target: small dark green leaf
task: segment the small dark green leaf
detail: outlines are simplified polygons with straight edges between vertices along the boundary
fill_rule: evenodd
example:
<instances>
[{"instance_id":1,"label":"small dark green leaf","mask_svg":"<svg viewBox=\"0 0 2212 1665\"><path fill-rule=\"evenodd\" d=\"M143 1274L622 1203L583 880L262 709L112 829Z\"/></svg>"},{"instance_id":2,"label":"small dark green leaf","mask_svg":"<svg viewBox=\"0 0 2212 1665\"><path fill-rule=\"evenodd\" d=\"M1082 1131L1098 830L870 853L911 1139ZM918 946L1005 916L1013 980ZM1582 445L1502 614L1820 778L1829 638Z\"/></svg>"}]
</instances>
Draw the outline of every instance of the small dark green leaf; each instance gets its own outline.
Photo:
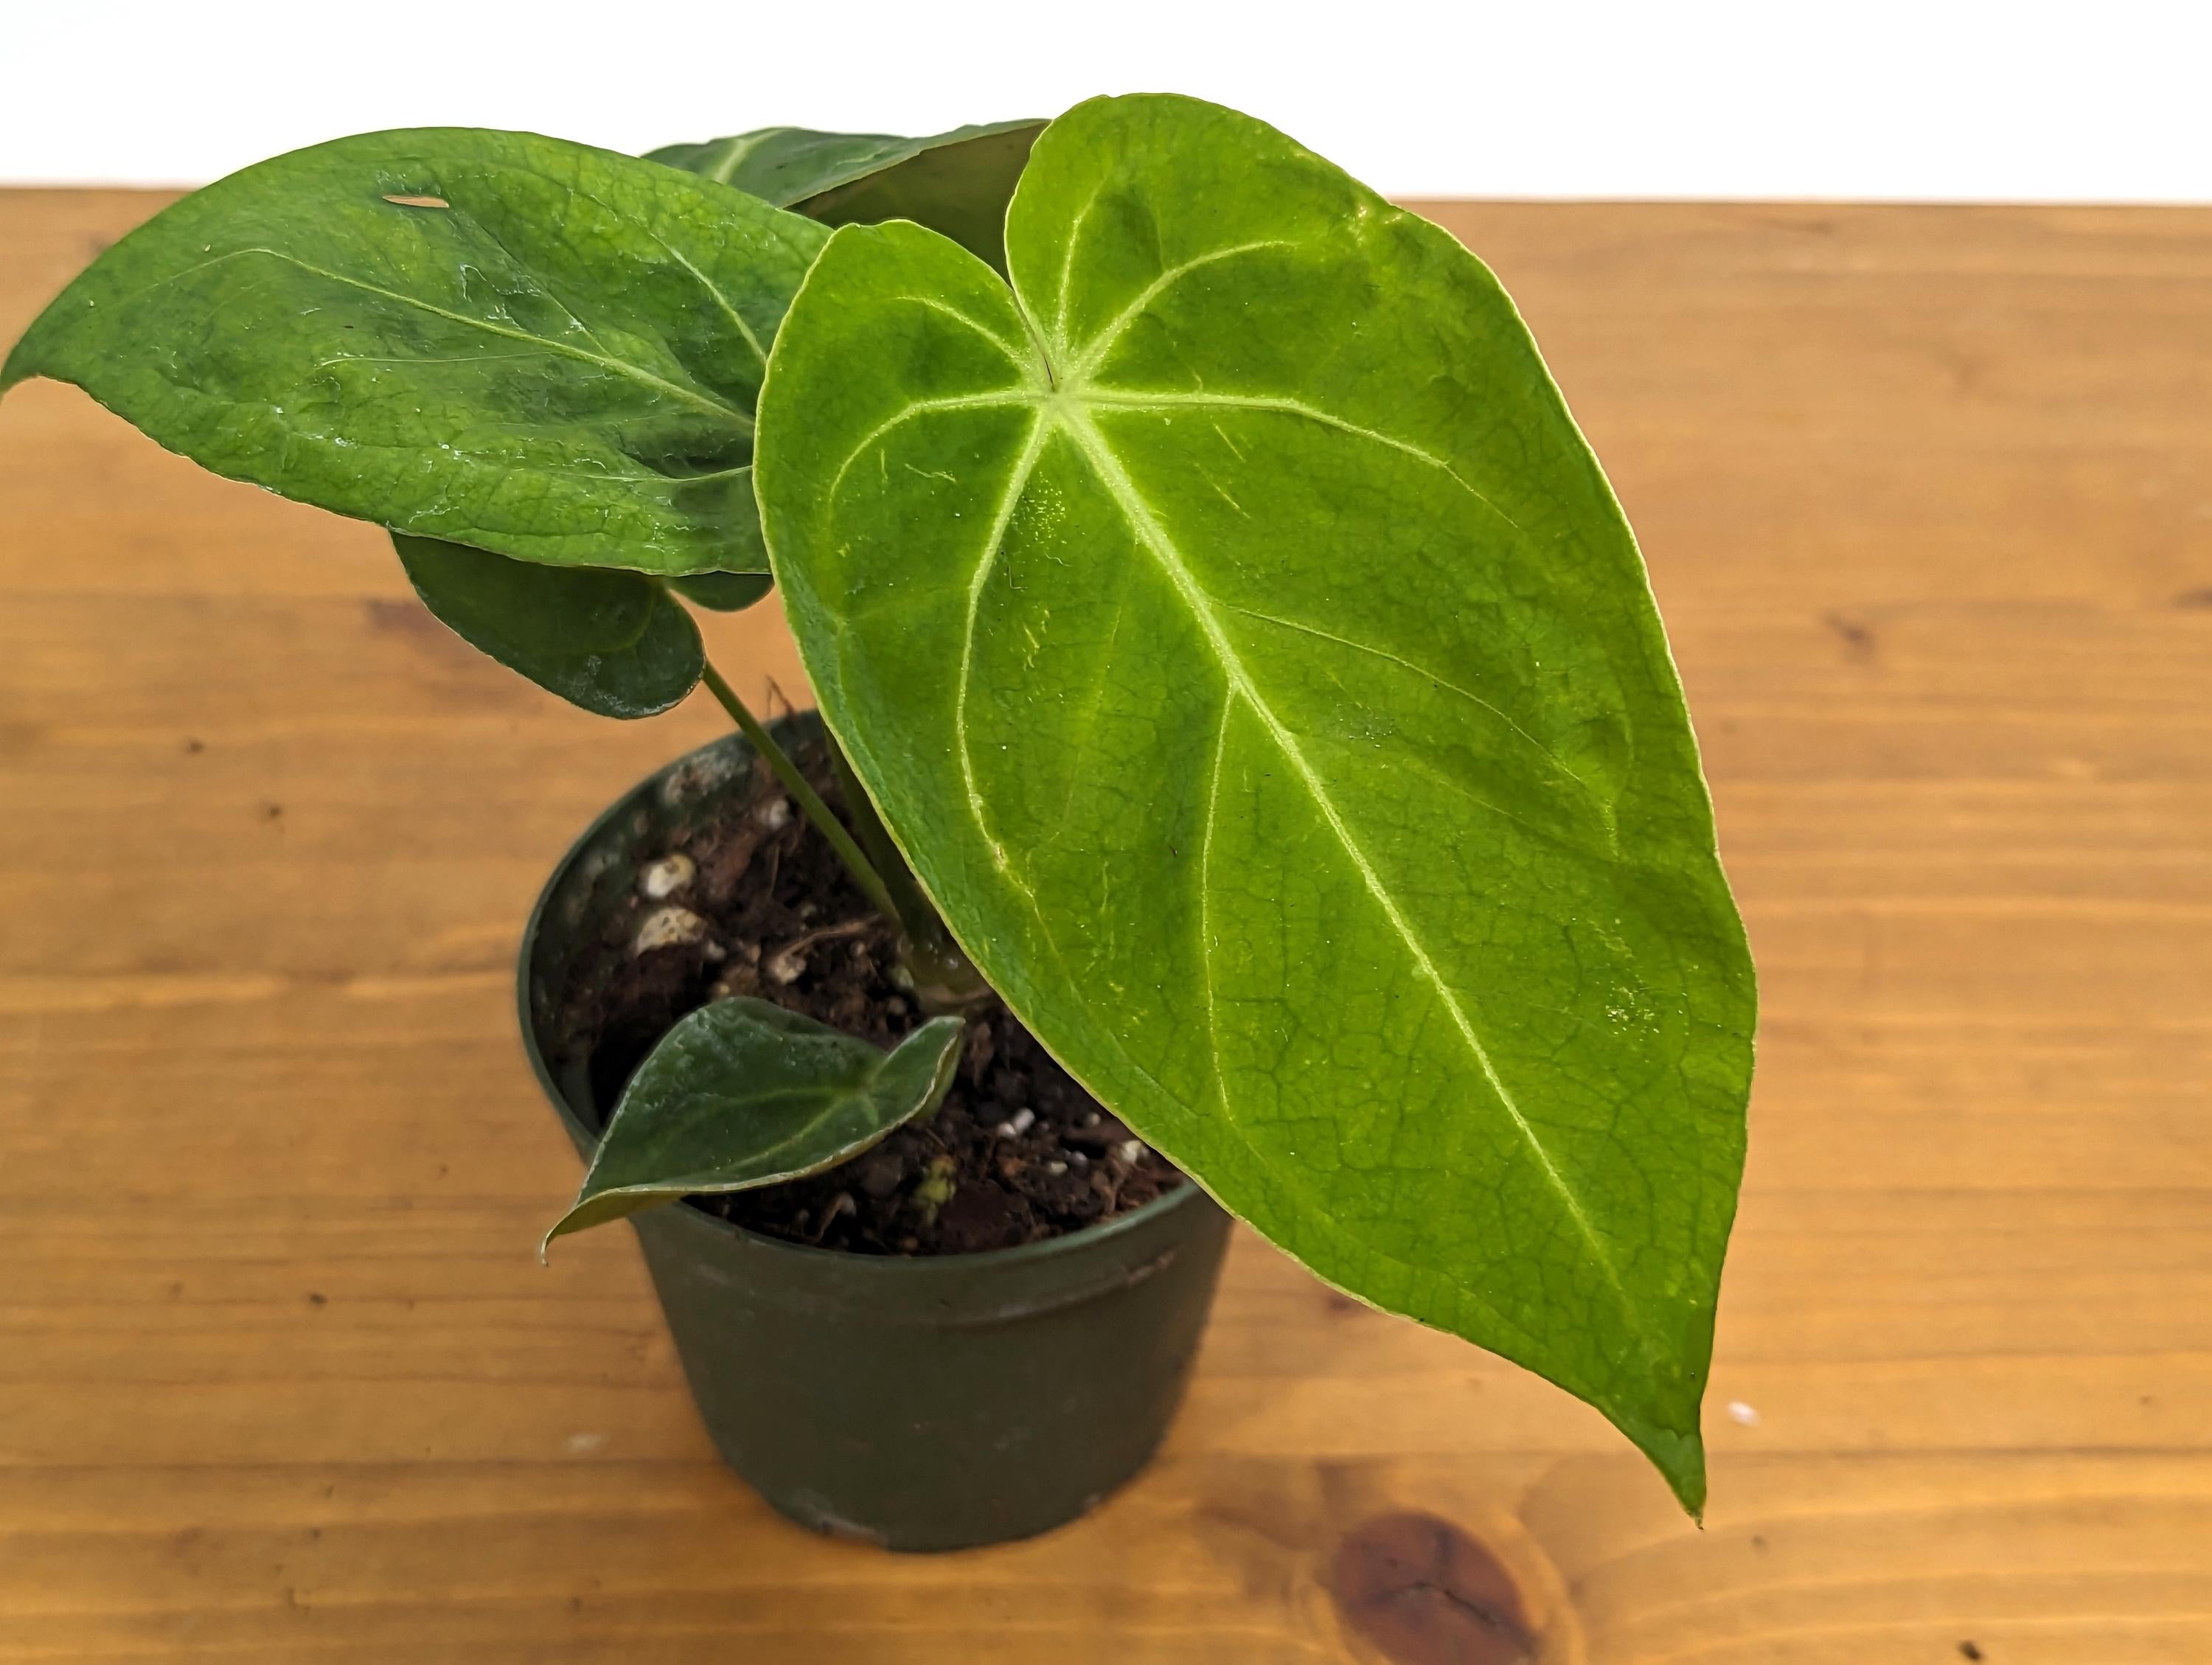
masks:
<instances>
[{"instance_id":1,"label":"small dark green leaf","mask_svg":"<svg viewBox=\"0 0 2212 1665\"><path fill-rule=\"evenodd\" d=\"M678 577L670 580L673 587L693 603L714 611L732 611L746 610L767 595L772 588L772 579L766 574L717 572Z\"/></svg>"},{"instance_id":2,"label":"small dark green leaf","mask_svg":"<svg viewBox=\"0 0 2212 1665\"><path fill-rule=\"evenodd\" d=\"M0 371L0 388L36 374L76 383L167 447L213 470L348 515L542 562L673 573L763 567L750 469L753 408L775 329L826 234L813 222L658 165L549 138L469 129L368 134L298 151L246 169L178 202L101 255L34 323Z\"/></svg>"},{"instance_id":3,"label":"small dark green leaf","mask_svg":"<svg viewBox=\"0 0 2212 1665\"><path fill-rule=\"evenodd\" d=\"M761 410L760 497L778 586L824 718L921 881L992 985L1077 1077L1232 1209L1340 1287L1496 1349L1594 1402L1647 1452L1692 1509L1705 1495L1698 1414L1743 1145L1756 991L1679 684L1632 533L1510 298L1466 247L1259 121L1194 100L1145 95L1083 104L1039 138L1007 216L1012 286L945 239L905 223L838 231L779 337Z\"/></svg>"},{"instance_id":4,"label":"small dark green leaf","mask_svg":"<svg viewBox=\"0 0 2212 1665\"><path fill-rule=\"evenodd\" d=\"M394 534L393 542L410 581L429 611L474 647L550 691L598 714L625 719L647 717L671 708L688 695L703 671L703 649L696 623L657 579L631 572L546 566L440 541Z\"/></svg>"},{"instance_id":5,"label":"small dark green leaf","mask_svg":"<svg viewBox=\"0 0 2212 1665\"><path fill-rule=\"evenodd\" d=\"M800 1177L845 1162L940 1103L958 1057L963 1026L957 1018L938 1018L918 1028L890 1052L765 1001L740 998L714 1002L684 1018L656 1046L626 1087L574 1205L546 1237L552 1238L694 1194L739 1191Z\"/></svg>"},{"instance_id":6,"label":"small dark green leaf","mask_svg":"<svg viewBox=\"0 0 2212 1665\"><path fill-rule=\"evenodd\" d=\"M787 127L765 129L700 143L672 146L650 153L650 159L711 178L832 226L907 218L946 235L1004 270L1004 212L1042 122L1022 120L963 127L926 138L821 132Z\"/></svg>"}]
</instances>

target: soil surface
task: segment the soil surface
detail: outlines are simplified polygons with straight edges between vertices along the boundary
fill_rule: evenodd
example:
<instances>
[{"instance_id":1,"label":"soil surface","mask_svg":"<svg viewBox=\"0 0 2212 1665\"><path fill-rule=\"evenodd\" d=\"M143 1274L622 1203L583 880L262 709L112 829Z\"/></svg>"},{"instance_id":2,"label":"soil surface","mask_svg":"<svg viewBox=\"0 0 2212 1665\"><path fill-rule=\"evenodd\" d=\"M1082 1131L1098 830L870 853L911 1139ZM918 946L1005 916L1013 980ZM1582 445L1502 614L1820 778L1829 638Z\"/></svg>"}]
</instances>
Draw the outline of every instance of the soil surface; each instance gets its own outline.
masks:
<instances>
[{"instance_id":1,"label":"soil surface","mask_svg":"<svg viewBox=\"0 0 2212 1665\"><path fill-rule=\"evenodd\" d=\"M878 915L763 764L756 764L749 791L732 793L730 812L702 831L678 841L641 870L638 886L598 944L580 951L561 1007L560 1037L568 1056L587 1055L597 1102L611 1108L635 1068L676 1021L714 998L754 995L888 1047L924 1020L896 965L895 928ZM761 1234L837 1250L904 1255L967 1253L1014 1247L1115 1218L1188 1182L1073 1079L996 999L970 1015L957 1076L935 1116L899 1130L854 1160L816 1176L750 1191L690 1199L690 1203ZM815 787L842 813L842 793L819 742L800 747L795 759Z\"/></svg>"}]
</instances>

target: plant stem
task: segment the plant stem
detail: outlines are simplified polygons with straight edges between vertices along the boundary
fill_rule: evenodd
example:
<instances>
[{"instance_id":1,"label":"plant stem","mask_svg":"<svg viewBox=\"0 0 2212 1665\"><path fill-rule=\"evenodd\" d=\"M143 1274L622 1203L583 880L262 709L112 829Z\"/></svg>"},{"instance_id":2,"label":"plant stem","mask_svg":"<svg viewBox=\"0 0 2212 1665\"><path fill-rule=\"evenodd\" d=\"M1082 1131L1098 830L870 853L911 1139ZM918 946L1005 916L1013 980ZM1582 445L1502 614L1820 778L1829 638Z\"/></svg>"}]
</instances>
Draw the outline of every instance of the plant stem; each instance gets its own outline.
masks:
<instances>
[{"instance_id":1,"label":"plant stem","mask_svg":"<svg viewBox=\"0 0 2212 1665\"><path fill-rule=\"evenodd\" d=\"M827 743L855 835L878 865L898 907L902 932L899 952L916 999L926 1011L939 1015L963 1015L991 998L994 991L955 939L892 840L842 749L831 739Z\"/></svg>"},{"instance_id":2,"label":"plant stem","mask_svg":"<svg viewBox=\"0 0 2212 1665\"><path fill-rule=\"evenodd\" d=\"M842 793L846 818L854 836L883 877L897 911L896 915L906 937L918 945L949 944L950 933L889 835L841 747L825 734L826 745Z\"/></svg>"},{"instance_id":3,"label":"plant stem","mask_svg":"<svg viewBox=\"0 0 2212 1665\"><path fill-rule=\"evenodd\" d=\"M901 916L884 880L848 831L792 761L711 663L704 665L702 680L747 739L767 763L820 834L828 841L870 902L884 917L899 921Z\"/></svg>"}]
</instances>

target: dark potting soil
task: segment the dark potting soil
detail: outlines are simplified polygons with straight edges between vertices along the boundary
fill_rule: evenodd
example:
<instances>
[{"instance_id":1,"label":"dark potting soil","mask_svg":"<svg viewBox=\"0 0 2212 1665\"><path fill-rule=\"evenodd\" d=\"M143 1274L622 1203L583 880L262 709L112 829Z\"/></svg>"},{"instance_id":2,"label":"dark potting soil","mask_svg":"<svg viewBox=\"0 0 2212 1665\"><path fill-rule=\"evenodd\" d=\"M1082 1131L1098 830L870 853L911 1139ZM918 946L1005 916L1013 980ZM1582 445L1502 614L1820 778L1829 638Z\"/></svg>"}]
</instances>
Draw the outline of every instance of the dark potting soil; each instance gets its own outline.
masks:
<instances>
[{"instance_id":1,"label":"dark potting soil","mask_svg":"<svg viewBox=\"0 0 2212 1665\"><path fill-rule=\"evenodd\" d=\"M738 995L760 997L887 1047L926 1019L896 972L896 937L764 765L756 762L749 790L732 793L728 813L657 856L597 944L581 948L559 1012L563 1051L586 1055L596 1101L611 1109L635 1067L677 1020L712 1000ZM691 1203L757 1233L823 1248L878 1255L950 1255L1014 1247L1115 1218L1188 1182L1088 1095L997 999L970 1015L957 1075L935 1116L901 1129L856 1159L817 1176L756 1190L691 1199ZM842 797L826 750L815 741L794 754L807 779L842 813Z\"/></svg>"}]
</instances>

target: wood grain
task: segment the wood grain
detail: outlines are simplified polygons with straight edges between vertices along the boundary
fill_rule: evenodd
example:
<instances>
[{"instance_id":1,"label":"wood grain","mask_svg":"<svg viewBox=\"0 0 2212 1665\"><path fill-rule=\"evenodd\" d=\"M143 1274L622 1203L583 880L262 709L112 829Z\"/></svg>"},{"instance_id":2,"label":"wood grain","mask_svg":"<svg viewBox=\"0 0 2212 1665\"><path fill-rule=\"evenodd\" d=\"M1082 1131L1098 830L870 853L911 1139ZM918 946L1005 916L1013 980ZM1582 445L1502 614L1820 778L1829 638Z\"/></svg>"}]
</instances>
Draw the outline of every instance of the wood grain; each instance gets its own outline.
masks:
<instances>
[{"instance_id":1,"label":"wood grain","mask_svg":"<svg viewBox=\"0 0 2212 1665\"><path fill-rule=\"evenodd\" d=\"M2203 211L1452 205L1433 210L1490 259L1522 301L1641 531L1698 716L1766 994L1749 1179L1727 1282L1710 1412L1714 1506L1701 1533L1596 1416L1509 1366L1333 1297L1255 1240L1239 1241L1191 1402L1158 1467L1085 1522L1030 1544L943 1559L896 1559L810 1538L777 1521L712 1461L628 1237L593 1233L541 1270L531 1251L576 1177L511 1032L508 957L534 888L576 829L624 784L720 726L703 705L634 726L586 718L476 657L415 606L379 534L198 473L65 388L31 385L0 404L0 1662L763 1662L1301 1665L1497 1654L1465 1561L1407 1571L1403 1613L1364 1626L1339 1612L1328 1581L1367 1544L1370 1582L1456 1533L1516 1594L1513 1619L1547 1665L2151 1665L2212 1660L2212 215ZM0 335L161 199L124 192L0 192ZM801 686L788 645L766 613L709 622L714 652L748 685Z\"/></svg>"}]
</instances>

